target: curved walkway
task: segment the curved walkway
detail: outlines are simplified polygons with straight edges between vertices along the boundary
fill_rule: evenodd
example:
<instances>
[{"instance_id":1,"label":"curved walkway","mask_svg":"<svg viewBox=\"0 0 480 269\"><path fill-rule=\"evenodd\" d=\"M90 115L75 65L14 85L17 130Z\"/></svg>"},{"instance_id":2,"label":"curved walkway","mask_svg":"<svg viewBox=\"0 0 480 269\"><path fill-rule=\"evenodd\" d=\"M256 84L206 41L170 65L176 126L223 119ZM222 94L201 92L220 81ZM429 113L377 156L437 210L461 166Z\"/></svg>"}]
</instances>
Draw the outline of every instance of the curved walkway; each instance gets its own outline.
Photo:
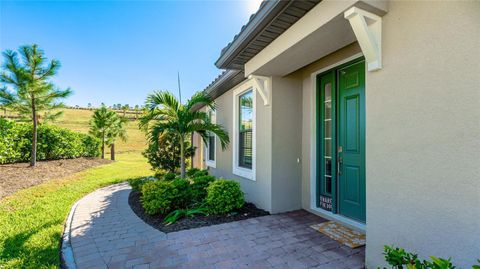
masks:
<instances>
[{"instance_id":1,"label":"curved walkway","mask_svg":"<svg viewBox=\"0 0 480 269\"><path fill-rule=\"evenodd\" d=\"M70 241L76 266L80 268L240 268L364 268L364 248L353 249L343 246L310 228L309 225L325 221L319 217L302 210L189 230L165 234L153 228L137 217L128 204L130 189L127 182L103 188L87 195L79 201L73 214L70 231Z\"/></svg>"}]
</instances>

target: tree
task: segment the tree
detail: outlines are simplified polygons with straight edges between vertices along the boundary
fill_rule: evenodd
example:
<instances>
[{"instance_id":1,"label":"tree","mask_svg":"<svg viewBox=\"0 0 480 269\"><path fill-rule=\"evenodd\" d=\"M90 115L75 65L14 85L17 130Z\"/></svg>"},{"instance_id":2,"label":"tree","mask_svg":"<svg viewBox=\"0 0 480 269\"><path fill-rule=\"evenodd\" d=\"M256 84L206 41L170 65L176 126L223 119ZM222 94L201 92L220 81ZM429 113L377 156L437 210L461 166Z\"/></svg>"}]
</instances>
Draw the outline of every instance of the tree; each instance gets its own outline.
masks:
<instances>
[{"instance_id":1,"label":"tree","mask_svg":"<svg viewBox=\"0 0 480 269\"><path fill-rule=\"evenodd\" d=\"M126 117L126 113L130 108L131 107L127 104L126 104L122 106L121 105L121 109L123 112L123 117Z\"/></svg>"},{"instance_id":2,"label":"tree","mask_svg":"<svg viewBox=\"0 0 480 269\"><path fill-rule=\"evenodd\" d=\"M127 141L127 134L125 126L126 122L127 124L127 119L123 117L119 117L115 112L115 116L112 120L110 127L108 128L107 137L107 142L110 147L111 160L115 160L115 143L118 138L119 138L123 141Z\"/></svg>"},{"instance_id":3,"label":"tree","mask_svg":"<svg viewBox=\"0 0 480 269\"><path fill-rule=\"evenodd\" d=\"M87 108L90 108L88 109L92 108L92 104L90 103L88 103L87 106Z\"/></svg>"},{"instance_id":4,"label":"tree","mask_svg":"<svg viewBox=\"0 0 480 269\"><path fill-rule=\"evenodd\" d=\"M180 145L178 136L171 133L165 133L160 136L158 141L149 142L147 149L143 152L143 156L146 157L149 163L155 170L159 168L166 170L174 174L180 166ZM195 153L195 148L191 146L191 145L187 138L185 141L185 158L190 158Z\"/></svg>"},{"instance_id":5,"label":"tree","mask_svg":"<svg viewBox=\"0 0 480 269\"><path fill-rule=\"evenodd\" d=\"M115 112L108 109L104 106L103 106L95 111L90 122L90 134L98 138L102 141L101 146L101 158L104 159L105 151L105 145L108 141L109 137L109 133L118 116Z\"/></svg>"},{"instance_id":6,"label":"tree","mask_svg":"<svg viewBox=\"0 0 480 269\"><path fill-rule=\"evenodd\" d=\"M195 94L184 104L178 101L172 93L164 91L157 91L147 96L146 103L148 109L147 113L141 117L140 127L147 131L148 138L151 143L158 141L162 135L168 133L177 137L179 141L180 153L181 177L185 178L185 140L189 138L195 132L199 134L206 143L210 134L216 134L224 150L229 144L229 137L227 131L220 125L212 123L207 113L193 109L198 106L207 106L215 110L215 104L211 98L201 92Z\"/></svg>"},{"instance_id":7,"label":"tree","mask_svg":"<svg viewBox=\"0 0 480 269\"><path fill-rule=\"evenodd\" d=\"M55 86L50 80L57 72L60 67L60 62L57 60L48 61L43 52L36 44L19 47L18 53L14 51L8 50L2 53L5 59L2 72L0 75L0 82L11 87L10 91L7 87L0 89L0 103L13 110L23 117L31 120L33 124L33 130L30 166L36 166L37 138L38 124L42 113L43 120L50 120L60 116L62 112L55 109L64 107L64 105L60 100L70 96L72 92L70 89L62 90Z\"/></svg>"}]
</instances>

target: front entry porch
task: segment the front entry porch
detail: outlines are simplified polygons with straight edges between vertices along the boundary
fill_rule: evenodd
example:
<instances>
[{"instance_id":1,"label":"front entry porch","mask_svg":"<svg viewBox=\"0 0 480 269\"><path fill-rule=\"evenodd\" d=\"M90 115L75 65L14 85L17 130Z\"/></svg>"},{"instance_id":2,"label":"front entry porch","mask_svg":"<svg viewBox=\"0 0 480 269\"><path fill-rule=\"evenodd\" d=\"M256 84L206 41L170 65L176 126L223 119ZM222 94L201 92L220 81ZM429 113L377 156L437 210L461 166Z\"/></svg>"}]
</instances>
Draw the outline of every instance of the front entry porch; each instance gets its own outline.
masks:
<instances>
[{"instance_id":1,"label":"front entry porch","mask_svg":"<svg viewBox=\"0 0 480 269\"><path fill-rule=\"evenodd\" d=\"M77 268L236 268L326 268L330 269L341 268L364 268L365 247L351 249L310 228L310 225L323 222L326 220L303 210L295 211L206 227L165 234L153 228L138 218L128 205L130 187L124 183L100 189L86 196L79 201L73 216L69 232L74 261Z\"/></svg>"}]
</instances>

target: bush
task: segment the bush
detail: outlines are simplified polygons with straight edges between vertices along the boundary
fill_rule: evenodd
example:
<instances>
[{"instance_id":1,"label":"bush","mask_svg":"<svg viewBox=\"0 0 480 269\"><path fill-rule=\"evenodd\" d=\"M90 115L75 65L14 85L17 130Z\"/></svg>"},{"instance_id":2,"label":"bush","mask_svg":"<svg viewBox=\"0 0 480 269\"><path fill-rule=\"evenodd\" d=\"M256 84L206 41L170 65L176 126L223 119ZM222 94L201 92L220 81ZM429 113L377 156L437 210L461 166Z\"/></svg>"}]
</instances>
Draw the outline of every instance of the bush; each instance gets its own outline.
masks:
<instances>
[{"instance_id":1,"label":"bush","mask_svg":"<svg viewBox=\"0 0 480 269\"><path fill-rule=\"evenodd\" d=\"M406 252L404 248L396 248L392 246L384 246L384 253L386 262L391 265L393 269L412 268L417 269L454 269L455 267L452 262L450 258L448 259L438 258L434 256L430 256L431 261L425 260L421 260L418 258L418 254ZM471 269L480 269L480 265L473 265ZM478 261L480 264L480 259Z\"/></svg>"},{"instance_id":2,"label":"bush","mask_svg":"<svg viewBox=\"0 0 480 269\"><path fill-rule=\"evenodd\" d=\"M171 181L177 178L177 174L173 173L166 173L163 178L163 179L167 181Z\"/></svg>"},{"instance_id":3,"label":"bush","mask_svg":"<svg viewBox=\"0 0 480 269\"><path fill-rule=\"evenodd\" d=\"M189 181L182 179L178 179L171 181L164 181L160 180L156 181L147 181L141 188L142 195L141 199L142 205L147 213L153 215L158 213L167 214L173 211L173 210L187 208L190 204L192 200L190 185Z\"/></svg>"},{"instance_id":4,"label":"bush","mask_svg":"<svg viewBox=\"0 0 480 269\"><path fill-rule=\"evenodd\" d=\"M129 184L132 188L132 190L137 191L141 191L142 186L147 182L149 181L148 179L144 178L136 178L134 179L129 179L128 182Z\"/></svg>"},{"instance_id":5,"label":"bush","mask_svg":"<svg viewBox=\"0 0 480 269\"><path fill-rule=\"evenodd\" d=\"M217 179L213 176L199 176L201 177L196 177L192 179L191 190L192 188L192 197L195 202L201 202L206 198L207 194L207 188L211 182L215 181Z\"/></svg>"},{"instance_id":6,"label":"bush","mask_svg":"<svg viewBox=\"0 0 480 269\"><path fill-rule=\"evenodd\" d=\"M207 192L206 203L211 213L216 214L223 214L242 207L244 203L244 195L240 188L240 184L234 181L221 179L210 183L207 188Z\"/></svg>"},{"instance_id":7,"label":"bush","mask_svg":"<svg viewBox=\"0 0 480 269\"><path fill-rule=\"evenodd\" d=\"M199 170L194 173L193 174L192 178L198 177L207 176L209 175L208 170Z\"/></svg>"},{"instance_id":8,"label":"bush","mask_svg":"<svg viewBox=\"0 0 480 269\"><path fill-rule=\"evenodd\" d=\"M172 202L172 210L188 208L192 203L192 191L191 186L189 181L185 179L176 179L172 181L171 181L174 189L173 190L173 194L174 198Z\"/></svg>"},{"instance_id":9,"label":"bush","mask_svg":"<svg viewBox=\"0 0 480 269\"><path fill-rule=\"evenodd\" d=\"M83 157L97 157L100 153L99 148L100 144L99 140L91 136L55 126L42 124L38 126L37 140L38 138L37 151L37 160L48 160L65 159ZM0 164L19 162L25 162L30 160L31 147L32 143L32 129L31 124L21 123L0 119L0 137L2 137L0 144Z\"/></svg>"},{"instance_id":10,"label":"bush","mask_svg":"<svg viewBox=\"0 0 480 269\"><path fill-rule=\"evenodd\" d=\"M174 198L173 186L171 182L165 181L149 181L144 184L141 188L142 195L141 199L142 205L146 213L153 215L159 213L166 214L171 211L171 205Z\"/></svg>"},{"instance_id":11,"label":"bush","mask_svg":"<svg viewBox=\"0 0 480 269\"><path fill-rule=\"evenodd\" d=\"M180 167L180 142L179 137L171 134L166 134L157 141L149 142L147 149L142 153L146 158L153 169L163 169L173 173ZM195 148L190 145L190 143L187 139L185 142L185 154L186 162L195 152Z\"/></svg>"},{"instance_id":12,"label":"bush","mask_svg":"<svg viewBox=\"0 0 480 269\"><path fill-rule=\"evenodd\" d=\"M202 171L200 169L196 168L192 168L190 169L186 172L187 177L188 177L192 178L196 172Z\"/></svg>"},{"instance_id":13,"label":"bush","mask_svg":"<svg viewBox=\"0 0 480 269\"><path fill-rule=\"evenodd\" d=\"M154 176L155 178L160 179L158 180L164 179L165 174L166 176L166 171L162 169L157 169L156 171L155 169Z\"/></svg>"}]
</instances>

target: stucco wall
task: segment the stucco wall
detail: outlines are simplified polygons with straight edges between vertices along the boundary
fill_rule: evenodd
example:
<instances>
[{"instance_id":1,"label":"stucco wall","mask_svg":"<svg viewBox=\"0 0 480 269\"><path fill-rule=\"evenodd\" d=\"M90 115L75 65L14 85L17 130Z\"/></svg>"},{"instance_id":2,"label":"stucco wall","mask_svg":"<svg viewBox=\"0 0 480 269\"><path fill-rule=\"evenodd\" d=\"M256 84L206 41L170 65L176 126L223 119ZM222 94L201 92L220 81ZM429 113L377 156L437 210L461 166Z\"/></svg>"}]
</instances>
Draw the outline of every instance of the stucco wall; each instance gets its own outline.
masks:
<instances>
[{"instance_id":1,"label":"stucco wall","mask_svg":"<svg viewBox=\"0 0 480 269\"><path fill-rule=\"evenodd\" d=\"M283 77L272 77L272 134L272 212L281 212L293 210L301 208L301 142L302 94L301 81L298 76L291 76Z\"/></svg>"},{"instance_id":2,"label":"stucco wall","mask_svg":"<svg viewBox=\"0 0 480 269\"><path fill-rule=\"evenodd\" d=\"M367 263L371 268L384 262L381 253L383 244L393 244L419 253L423 257L430 255L452 258L459 268L470 268L480 254L480 2L403 2L391 1L389 13L383 17L383 69L376 72L367 72L366 107L367 126L366 130L367 202Z\"/></svg>"},{"instance_id":3,"label":"stucco wall","mask_svg":"<svg viewBox=\"0 0 480 269\"><path fill-rule=\"evenodd\" d=\"M246 196L246 200L254 203L259 207L272 212L271 199L271 166L271 140L271 106L264 106L261 98L257 92L256 95L256 162L256 180L254 181L232 174L233 145L231 144L226 150L222 151L218 140L216 147L216 168L209 168L212 175L229 179L233 179L239 181ZM216 115L217 123L223 125L229 133L231 142L233 144L233 111L234 107L233 98L233 91L244 84L243 83L223 94L215 100L217 107L217 111Z\"/></svg>"}]
</instances>

